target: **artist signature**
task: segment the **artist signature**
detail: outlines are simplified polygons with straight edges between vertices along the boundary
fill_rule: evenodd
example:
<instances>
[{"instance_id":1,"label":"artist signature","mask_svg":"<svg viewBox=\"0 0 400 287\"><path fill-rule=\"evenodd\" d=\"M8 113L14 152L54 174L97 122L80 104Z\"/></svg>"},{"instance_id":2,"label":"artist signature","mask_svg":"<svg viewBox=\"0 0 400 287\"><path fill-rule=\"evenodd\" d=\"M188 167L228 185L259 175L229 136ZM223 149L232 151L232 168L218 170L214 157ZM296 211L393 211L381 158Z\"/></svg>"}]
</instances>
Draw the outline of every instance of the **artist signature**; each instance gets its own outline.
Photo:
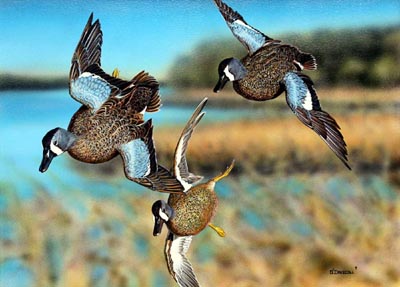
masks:
<instances>
[{"instance_id":1,"label":"artist signature","mask_svg":"<svg viewBox=\"0 0 400 287\"><path fill-rule=\"evenodd\" d=\"M332 275L350 275L354 274L355 270L357 270L357 265L356 267L355 265L354 270L340 270L333 268L329 270L329 273Z\"/></svg>"}]
</instances>

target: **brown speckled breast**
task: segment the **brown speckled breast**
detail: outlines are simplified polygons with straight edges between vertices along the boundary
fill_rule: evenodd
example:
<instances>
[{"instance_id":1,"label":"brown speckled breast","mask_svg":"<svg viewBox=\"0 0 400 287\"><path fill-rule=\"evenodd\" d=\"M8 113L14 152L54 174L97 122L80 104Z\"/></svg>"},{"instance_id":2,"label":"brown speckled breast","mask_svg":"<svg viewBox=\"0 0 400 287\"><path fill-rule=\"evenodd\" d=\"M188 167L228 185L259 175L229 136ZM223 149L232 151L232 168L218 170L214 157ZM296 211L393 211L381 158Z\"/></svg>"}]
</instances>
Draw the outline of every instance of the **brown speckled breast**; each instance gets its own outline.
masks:
<instances>
[{"instance_id":1,"label":"brown speckled breast","mask_svg":"<svg viewBox=\"0 0 400 287\"><path fill-rule=\"evenodd\" d=\"M233 86L236 92L248 99L258 101L263 101L272 99L280 95L284 90L280 84L285 74L289 71L297 71L296 67L293 62L293 61L300 52L297 48L289 45L275 44L265 46L251 56L247 56L241 60L248 72L248 73L244 79L233 82Z\"/></svg>"},{"instance_id":2,"label":"brown speckled breast","mask_svg":"<svg viewBox=\"0 0 400 287\"><path fill-rule=\"evenodd\" d=\"M78 138L74 145L68 151L71 156L76 159L88 163L100 163L108 161L118 154L116 147L121 144L126 143L135 138L135 129L136 125L143 123L143 118L142 114L130 115L128 111L126 113L122 110L118 109L111 109L104 112L93 115L87 107L83 106L73 115L69 125L68 130L76 135Z\"/></svg>"},{"instance_id":3,"label":"brown speckled breast","mask_svg":"<svg viewBox=\"0 0 400 287\"><path fill-rule=\"evenodd\" d=\"M170 194L168 201L168 203L175 211L175 217L167 223L170 231L179 236L196 235L206 227L215 214L218 204L218 200L212 185L206 183L195 186L187 192L189 193L183 195L179 194Z\"/></svg>"}]
</instances>

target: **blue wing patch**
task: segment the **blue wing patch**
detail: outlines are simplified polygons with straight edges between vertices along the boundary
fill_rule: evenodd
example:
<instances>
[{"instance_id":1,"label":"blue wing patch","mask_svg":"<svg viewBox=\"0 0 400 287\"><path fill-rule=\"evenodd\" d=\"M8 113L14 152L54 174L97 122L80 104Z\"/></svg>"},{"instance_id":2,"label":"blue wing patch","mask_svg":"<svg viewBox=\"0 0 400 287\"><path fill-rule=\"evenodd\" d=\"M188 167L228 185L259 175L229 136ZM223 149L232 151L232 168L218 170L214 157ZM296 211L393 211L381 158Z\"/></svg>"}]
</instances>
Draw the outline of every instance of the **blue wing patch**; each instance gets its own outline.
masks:
<instances>
[{"instance_id":1,"label":"blue wing patch","mask_svg":"<svg viewBox=\"0 0 400 287\"><path fill-rule=\"evenodd\" d=\"M315 110L321 110L318 99L311 80L307 76L299 74L293 72L289 72L284 76L284 80L286 88L287 99L288 105L294 110L299 109L304 109L308 111Z\"/></svg>"},{"instance_id":2,"label":"blue wing patch","mask_svg":"<svg viewBox=\"0 0 400 287\"><path fill-rule=\"evenodd\" d=\"M147 146L145 142L141 139L136 139L128 143L122 144L119 148L120 152L124 162L125 172L126 176L131 179L142 178L150 174L151 170L150 163L150 154Z\"/></svg>"},{"instance_id":3,"label":"blue wing patch","mask_svg":"<svg viewBox=\"0 0 400 287\"><path fill-rule=\"evenodd\" d=\"M265 35L259 31L253 28L241 20L236 20L233 22L228 24L231 30L234 35L242 44L246 46L251 55L264 45L267 39Z\"/></svg>"},{"instance_id":4,"label":"blue wing patch","mask_svg":"<svg viewBox=\"0 0 400 287\"><path fill-rule=\"evenodd\" d=\"M76 80L71 81L70 88L70 92L72 97L79 102L86 106L90 108L96 112L109 97L112 91L111 87L108 82L98 76L88 72L85 72L79 76Z\"/></svg>"}]
</instances>

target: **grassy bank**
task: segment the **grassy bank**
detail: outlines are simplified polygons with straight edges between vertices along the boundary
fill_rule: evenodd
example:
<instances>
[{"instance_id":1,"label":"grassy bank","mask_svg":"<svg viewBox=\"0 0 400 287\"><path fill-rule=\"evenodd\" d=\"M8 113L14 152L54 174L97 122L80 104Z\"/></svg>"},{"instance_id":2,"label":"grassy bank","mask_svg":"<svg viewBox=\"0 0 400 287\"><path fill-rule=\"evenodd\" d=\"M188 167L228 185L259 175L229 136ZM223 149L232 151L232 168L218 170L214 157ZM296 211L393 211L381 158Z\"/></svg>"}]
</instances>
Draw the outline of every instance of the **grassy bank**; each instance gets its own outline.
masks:
<instances>
[{"instance_id":1,"label":"grassy bank","mask_svg":"<svg viewBox=\"0 0 400 287\"><path fill-rule=\"evenodd\" d=\"M382 88L370 89L358 87L330 87L320 88L316 87L320 102L322 107L330 112L348 113L354 111L366 111L368 110L381 112L390 111L394 111L399 108L400 104L399 93L400 95L400 87L394 88ZM217 94L212 92L212 86L208 89L177 89L174 93L163 98L164 105L185 105L196 106L205 96L210 99L208 106L211 107L232 108L239 107L265 109L272 110L276 109L283 112L289 112L285 99L284 93L279 97L273 100L262 102L249 101L236 93L227 85L224 90Z\"/></svg>"},{"instance_id":2,"label":"grassy bank","mask_svg":"<svg viewBox=\"0 0 400 287\"><path fill-rule=\"evenodd\" d=\"M242 121L227 123L200 125L191 140L188 151L188 159L194 170L202 172L219 169L233 158L237 160L238 171L256 171L261 174L282 173L313 172L330 170L345 171L344 167L320 138L313 132L301 124L294 116L281 119L271 119ZM363 171L398 171L400 163L400 154L397 147L400 140L398 115L365 114L356 114L349 116L340 116L336 118L341 127L349 149L349 158L351 166L356 170ZM177 139L180 133L181 127L156 129L155 134L157 152L160 162L170 163Z\"/></svg>"},{"instance_id":3,"label":"grassy bank","mask_svg":"<svg viewBox=\"0 0 400 287\"><path fill-rule=\"evenodd\" d=\"M350 174L340 177L324 174L313 176L289 176L269 177L248 174L240 177L231 176L217 185L220 204L214 223L224 228L227 234L226 238L221 238L209 228L194 238L188 255L203 286L294 286L325 286L379 287L394 286L400 282L400 272L398 261L400 250L397 225L400 214L400 201L394 190L376 177L367 179ZM155 200L166 196L150 191L140 194L132 183L132 189L119 188L113 197L104 199L92 197L79 188L68 190L56 196L52 195L43 187L36 185L34 200L21 201L15 194L11 186L1 185L0 196L5 207L0 215L1 223L14 221L11 235L1 237L0 270L10 260L17 258L20 262L19 274L4 273L7 277L0 275L0 282L6 286L78 286L82 287L125 286L175 286L167 271L163 254L165 230L160 237L153 237L150 207ZM33 283L22 285L6 285L11 281L22 280L27 275ZM351 275L330 275L331 269L352 271Z\"/></svg>"}]
</instances>

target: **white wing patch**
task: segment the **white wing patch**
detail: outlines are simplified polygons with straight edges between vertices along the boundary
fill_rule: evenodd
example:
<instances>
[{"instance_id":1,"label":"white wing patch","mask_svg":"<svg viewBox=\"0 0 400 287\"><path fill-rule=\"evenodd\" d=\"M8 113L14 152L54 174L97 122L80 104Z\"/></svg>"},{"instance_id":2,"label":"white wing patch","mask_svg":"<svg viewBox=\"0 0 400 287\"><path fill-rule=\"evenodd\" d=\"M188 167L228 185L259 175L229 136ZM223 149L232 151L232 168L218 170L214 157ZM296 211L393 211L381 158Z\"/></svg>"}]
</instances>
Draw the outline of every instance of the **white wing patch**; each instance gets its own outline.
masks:
<instances>
[{"instance_id":1,"label":"white wing patch","mask_svg":"<svg viewBox=\"0 0 400 287\"><path fill-rule=\"evenodd\" d=\"M299 62L295 60L292 61L296 64L294 65L297 65L302 71L304 68L304 66Z\"/></svg>"},{"instance_id":2,"label":"white wing patch","mask_svg":"<svg viewBox=\"0 0 400 287\"><path fill-rule=\"evenodd\" d=\"M193 268L186 256L185 256L190 246L192 240L192 236L186 236L182 237L173 235L173 239L171 243L171 246L167 255L169 257L169 261L172 266L170 266L174 274L173 275L179 286L194 286L192 287L200 286L194 273Z\"/></svg>"},{"instance_id":3,"label":"white wing patch","mask_svg":"<svg viewBox=\"0 0 400 287\"><path fill-rule=\"evenodd\" d=\"M258 31L257 31L252 27L242 21L243 20L238 19L234 21L233 24L235 24L246 27L246 29L248 29L258 33Z\"/></svg>"},{"instance_id":4,"label":"white wing patch","mask_svg":"<svg viewBox=\"0 0 400 287\"><path fill-rule=\"evenodd\" d=\"M85 77L83 78L90 77L91 77L95 79L100 79L100 77L96 75L89 72L85 72L83 73L78 77Z\"/></svg>"},{"instance_id":5,"label":"white wing patch","mask_svg":"<svg viewBox=\"0 0 400 287\"><path fill-rule=\"evenodd\" d=\"M139 113L143 115L144 115L147 109L147 106L145 106L145 108Z\"/></svg>"},{"instance_id":6,"label":"white wing patch","mask_svg":"<svg viewBox=\"0 0 400 287\"><path fill-rule=\"evenodd\" d=\"M192 239L192 236L182 237L178 237L174 235L174 239L171 245L171 251L170 249L171 257L173 262L174 268L175 273L181 271L183 263L184 256L187 252L191 243Z\"/></svg>"},{"instance_id":7,"label":"white wing patch","mask_svg":"<svg viewBox=\"0 0 400 287\"><path fill-rule=\"evenodd\" d=\"M184 155L182 155L183 144L183 140L180 140L178 144L177 150L176 153L176 161L174 169L175 169L175 175L177 179L181 184L184 188L184 192L187 192L192 186L192 185L185 181L181 176L179 166L181 162L182 158L182 156L186 156Z\"/></svg>"},{"instance_id":8,"label":"white wing patch","mask_svg":"<svg viewBox=\"0 0 400 287\"><path fill-rule=\"evenodd\" d=\"M312 98L311 94L308 89L306 95L307 96L305 96L303 104L302 103L303 108L304 108L309 111L313 110Z\"/></svg>"}]
</instances>

